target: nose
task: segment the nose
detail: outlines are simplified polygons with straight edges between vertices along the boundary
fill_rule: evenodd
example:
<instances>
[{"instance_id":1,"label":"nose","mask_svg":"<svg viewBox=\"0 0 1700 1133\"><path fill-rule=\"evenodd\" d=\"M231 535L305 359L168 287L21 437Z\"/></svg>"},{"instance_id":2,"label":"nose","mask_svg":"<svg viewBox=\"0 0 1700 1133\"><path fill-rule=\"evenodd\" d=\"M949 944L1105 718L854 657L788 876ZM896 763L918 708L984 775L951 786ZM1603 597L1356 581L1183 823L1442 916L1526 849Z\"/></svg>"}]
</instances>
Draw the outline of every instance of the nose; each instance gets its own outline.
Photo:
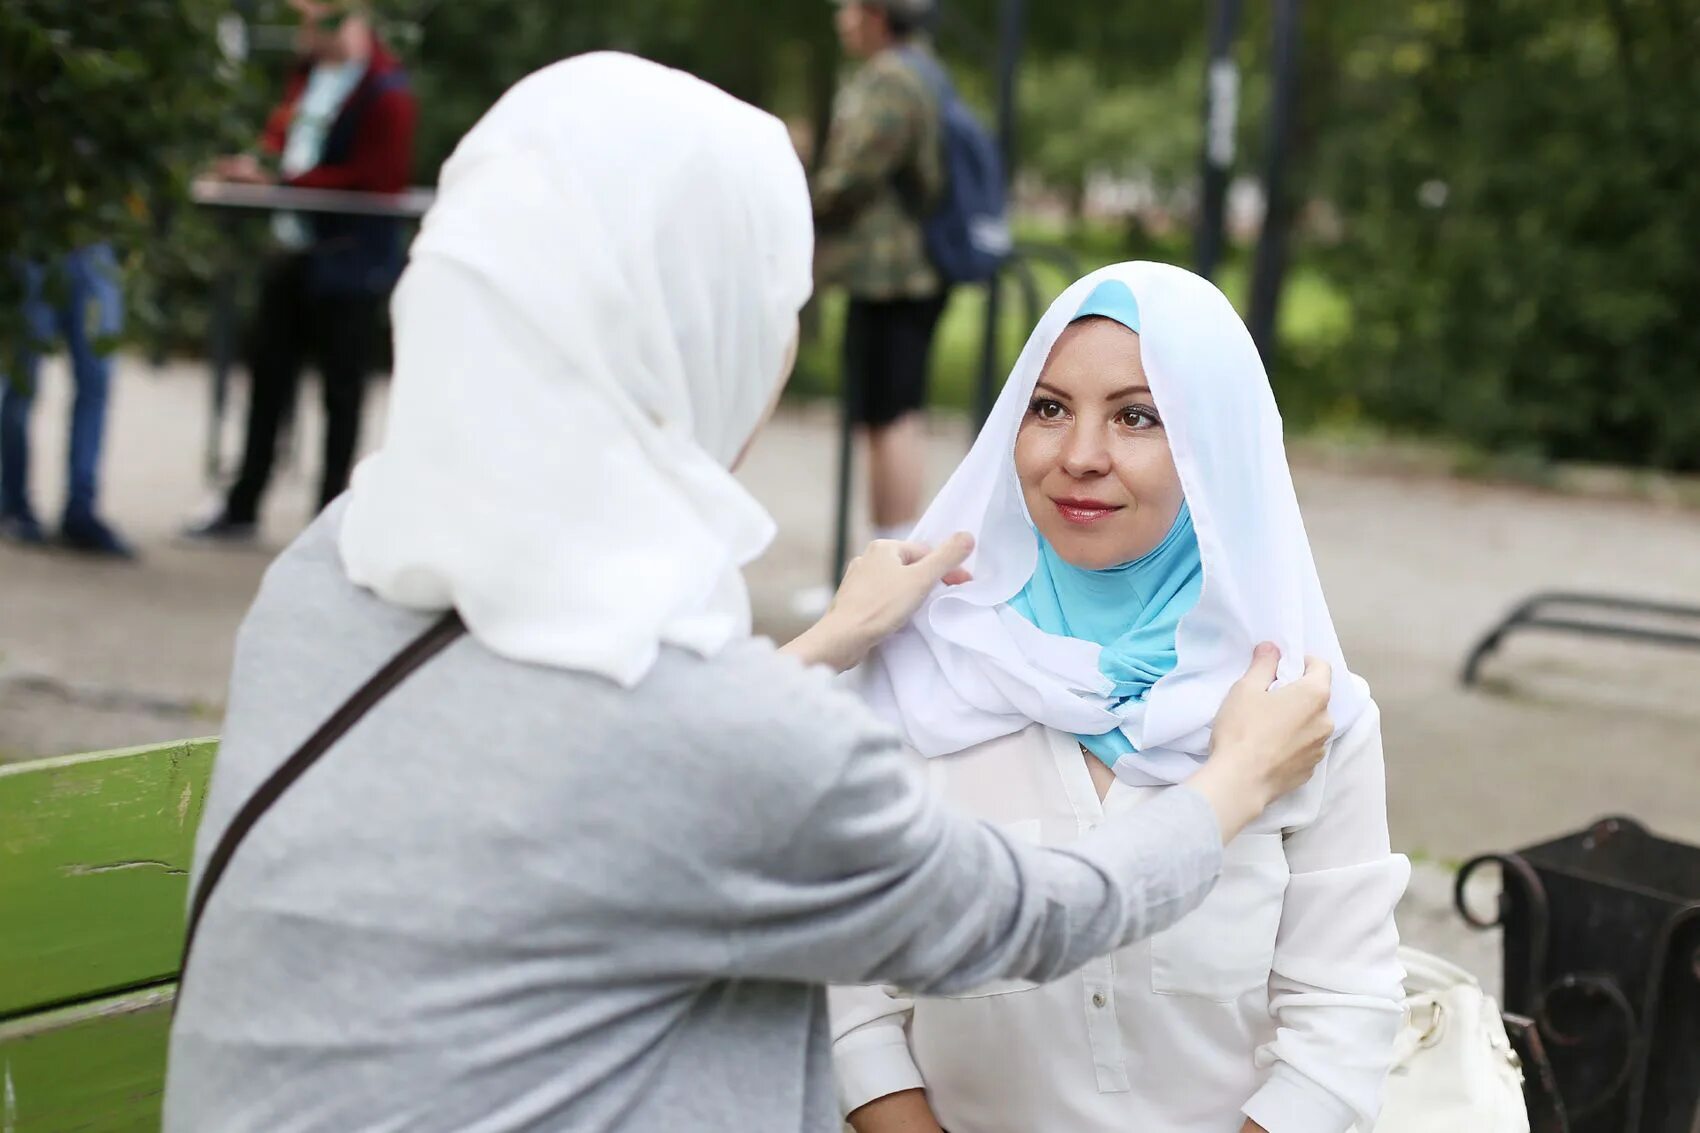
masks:
<instances>
[{"instance_id":1,"label":"nose","mask_svg":"<svg viewBox=\"0 0 1700 1133\"><path fill-rule=\"evenodd\" d=\"M1078 416L1070 429L1062 451L1061 466L1070 476L1079 479L1107 474L1112 469L1108 441L1103 425L1089 421L1082 421Z\"/></svg>"}]
</instances>

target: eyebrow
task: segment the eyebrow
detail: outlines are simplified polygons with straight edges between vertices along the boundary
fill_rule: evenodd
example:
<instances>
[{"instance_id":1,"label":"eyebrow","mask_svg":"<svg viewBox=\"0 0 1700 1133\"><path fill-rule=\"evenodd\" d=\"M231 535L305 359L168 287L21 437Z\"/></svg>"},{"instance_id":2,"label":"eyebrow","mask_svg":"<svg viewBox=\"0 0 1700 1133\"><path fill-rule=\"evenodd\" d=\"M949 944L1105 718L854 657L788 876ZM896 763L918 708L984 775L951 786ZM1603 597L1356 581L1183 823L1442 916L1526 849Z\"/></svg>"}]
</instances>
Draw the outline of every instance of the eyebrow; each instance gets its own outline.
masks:
<instances>
[{"instance_id":1,"label":"eyebrow","mask_svg":"<svg viewBox=\"0 0 1700 1133\"><path fill-rule=\"evenodd\" d=\"M1112 401L1139 393L1150 394L1149 386L1141 384L1127 387L1113 392L1107 395L1103 400ZM1066 400L1071 398L1070 394L1044 381L1039 381L1036 387Z\"/></svg>"}]
</instances>

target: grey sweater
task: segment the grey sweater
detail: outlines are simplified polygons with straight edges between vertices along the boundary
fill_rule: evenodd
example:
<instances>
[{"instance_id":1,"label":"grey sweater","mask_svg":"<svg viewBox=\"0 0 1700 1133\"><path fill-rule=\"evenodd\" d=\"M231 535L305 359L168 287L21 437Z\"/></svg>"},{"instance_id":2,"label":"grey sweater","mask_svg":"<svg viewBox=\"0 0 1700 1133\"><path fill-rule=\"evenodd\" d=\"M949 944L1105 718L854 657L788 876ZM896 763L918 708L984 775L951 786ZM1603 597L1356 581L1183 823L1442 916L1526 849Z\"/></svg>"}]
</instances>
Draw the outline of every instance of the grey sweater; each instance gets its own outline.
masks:
<instances>
[{"instance_id":1,"label":"grey sweater","mask_svg":"<svg viewBox=\"0 0 1700 1133\"><path fill-rule=\"evenodd\" d=\"M837 1130L823 983L896 983L922 992L958 990L1006 976L1044 981L1174 921L1204 898L1220 865L1219 834L1206 802L1182 788L1060 850L1026 846L944 807L894 737L828 680L756 640L707 660L671 650L633 691L585 674L509 662L464 637L404 683L283 797L243 844L207 909L173 1030L164 1126L177 1133L545 1130L776 1133ZM234 813L265 776L431 619L386 605L347 582L335 552L336 506L272 566L239 636L223 744L199 836L194 877Z\"/></svg>"}]
</instances>

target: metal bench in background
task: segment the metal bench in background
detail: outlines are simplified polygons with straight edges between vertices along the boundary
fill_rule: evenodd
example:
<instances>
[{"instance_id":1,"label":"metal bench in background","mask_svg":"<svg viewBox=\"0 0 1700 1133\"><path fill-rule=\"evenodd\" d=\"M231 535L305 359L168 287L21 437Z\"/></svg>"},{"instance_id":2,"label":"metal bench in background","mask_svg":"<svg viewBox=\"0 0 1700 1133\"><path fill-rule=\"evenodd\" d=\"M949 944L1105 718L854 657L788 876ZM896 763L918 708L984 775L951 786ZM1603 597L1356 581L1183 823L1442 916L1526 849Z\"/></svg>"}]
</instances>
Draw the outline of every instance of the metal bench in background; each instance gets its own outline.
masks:
<instances>
[{"instance_id":1,"label":"metal bench in background","mask_svg":"<svg viewBox=\"0 0 1700 1133\"><path fill-rule=\"evenodd\" d=\"M1524 600L1486 633L1470 651L1460 677L1466 688L1477 684L1483 662L1513 633L1531 630L1569 633L1679 647L1700 648L1700 607L1599 594L1555 591L1538 593Z\"/></svg>"}]
</instances>

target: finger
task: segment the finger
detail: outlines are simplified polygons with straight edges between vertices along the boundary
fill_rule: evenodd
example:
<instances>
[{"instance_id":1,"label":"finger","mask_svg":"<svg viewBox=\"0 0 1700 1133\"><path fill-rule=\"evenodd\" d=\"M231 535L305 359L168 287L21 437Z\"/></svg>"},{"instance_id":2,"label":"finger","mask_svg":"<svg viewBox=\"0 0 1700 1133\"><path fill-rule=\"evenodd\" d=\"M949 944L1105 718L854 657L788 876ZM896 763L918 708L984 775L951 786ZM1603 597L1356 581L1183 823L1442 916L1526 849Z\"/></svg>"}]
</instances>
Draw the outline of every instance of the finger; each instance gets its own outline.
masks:
<instances>
[{"instance_id":1,"label":"finger","mask_svg":"<svg viewBox=\"0 0 1700 1133\"><path fill-rule=\"evenodd\" d=\"M1251 664L1243 679L1245 683L1266 692L1275 681L1280 654L1279 648L1269 642L1263 642L1255 648Z\"/></svg>"},{"instance_id":2,"label":"finger","mask_svg":"<svg viewBox=\"0 0 1700 1133\"><path fill-rule=\"evenodd\" d=\"M974 549L974 538L966 532L958 532L924 557L919 563L935 581L942 581L947 575L961 567Z\"/></svg>"},{"instance_id":3,"label":"finger","mask_svg":"<svg viewBox=\"0 0 1700 1133\"><path fill-rule=\"evenodd\" d=\"M956 586L971 581L973 577L972 573L960 568L945 574L941 580L946 586Z\"/></svg>"},{"instance_id":4,"label":"finger","mask_svg":"<svg viewBox=\"0 0 1700 1133\"><path fill-rule=\"evenodd\" d=\"M891 541L890 545L895 551L903 565L912 565L925 559L932 551L932 546L924 542L912 541Z\"/></svg>"}]
</instances>

